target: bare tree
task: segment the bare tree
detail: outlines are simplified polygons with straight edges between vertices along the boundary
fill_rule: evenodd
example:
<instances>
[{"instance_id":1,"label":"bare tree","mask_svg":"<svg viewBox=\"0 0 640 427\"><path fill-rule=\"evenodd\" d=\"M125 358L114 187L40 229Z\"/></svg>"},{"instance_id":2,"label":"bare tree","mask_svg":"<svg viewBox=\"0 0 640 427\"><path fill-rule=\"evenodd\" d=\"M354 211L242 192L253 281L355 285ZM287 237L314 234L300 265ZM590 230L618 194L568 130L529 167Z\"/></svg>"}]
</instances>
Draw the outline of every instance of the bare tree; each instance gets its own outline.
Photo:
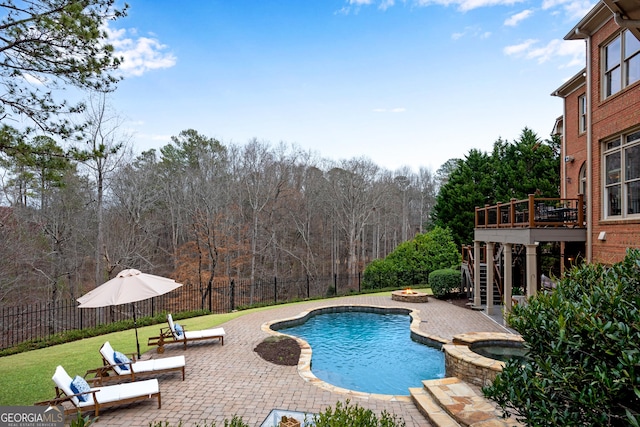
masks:
<instances>
[{"instance_id":1,"label":"bare tree","mask_svg":"<svg viewBox=\"0 0 640 427\"><path fill-rule=\"evenodd\" d=\"M105 197L113 173L118 167L125 156L129 154L128 143L132 137L122 130L123 119L108 105L106 93L96 92L90 97L88 107L85 114L88 125L86 138L83 145L77 147L74 151L75 156L88 171L92 175L96 190L95 211L96 224L95 257L95 286L99 286L108 279L115 266L103 264L106 260L104 242L104 223L103 218Z\"/></svg>"},{"instance_id":2,"label":"bare tree","mask_svg":"<svg viewBox=\"0 0 640 427\"><path fill-rule=\"evenodd\" d=\"M382 199L382 193L375 190L375 183L380 171L379 167L367 159L342 160L337 167L335 167L328 172L328 179L330 183L334 199L332 204L334 217L337 225L345 237L346 241L346 259L347 267L346 272L352 281L357 274L359 265L358 258L358 240L363 232L365 226L373 215L375 209Z\"/></svg>"}]
</instances>

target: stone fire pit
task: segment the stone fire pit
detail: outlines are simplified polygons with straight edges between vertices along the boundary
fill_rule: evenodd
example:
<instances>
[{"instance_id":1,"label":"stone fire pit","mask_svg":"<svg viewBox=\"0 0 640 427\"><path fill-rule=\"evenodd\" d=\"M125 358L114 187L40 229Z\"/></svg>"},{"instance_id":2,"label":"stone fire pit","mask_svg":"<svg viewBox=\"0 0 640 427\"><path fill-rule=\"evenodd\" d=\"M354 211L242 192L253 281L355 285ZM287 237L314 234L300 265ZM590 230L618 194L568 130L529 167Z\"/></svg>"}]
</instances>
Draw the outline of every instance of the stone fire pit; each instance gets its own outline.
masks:
<instances>
[{"instance_id":1,"label":"stone fire pit","mask_svg":"<svg viewBox=\"0 0 640 427\"><path fill-rule=\"evenodd\" d=\"M416 291L409 289L404 290L392 291L392 300L401 302L418 303L424 303L428 302L428 294L421 292Z\"/></svg>"}]
</instances>

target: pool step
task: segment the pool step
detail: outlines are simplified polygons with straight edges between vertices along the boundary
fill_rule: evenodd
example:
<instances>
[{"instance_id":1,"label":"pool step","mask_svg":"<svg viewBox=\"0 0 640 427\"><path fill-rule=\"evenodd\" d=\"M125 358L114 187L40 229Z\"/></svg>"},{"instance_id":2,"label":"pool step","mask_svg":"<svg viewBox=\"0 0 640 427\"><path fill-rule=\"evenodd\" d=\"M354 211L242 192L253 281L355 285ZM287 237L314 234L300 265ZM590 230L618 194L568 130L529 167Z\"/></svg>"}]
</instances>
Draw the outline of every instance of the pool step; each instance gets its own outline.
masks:
<instances>
[{"instance_id":1,"label":"pool step","mask_svg":"<svg viewBox=\"0 0 640 427\"><path fill-rule=\"evenodd\" d=\"M427 391L424 387L420 388L409 388L410 394L414 402L422 414L426 416L433 425L437 427L460 427L460 425L444 411Z\"/></svg>"},{"instance_id":2,"label":"pool step","mask_svg":"<svg viewBox=\"0 0 640 427\"><path fill-rule=\"evenodd\" d=\"M432 423L438 427L456 427L460 426L471 427L511 427L522 426L513 418L501 418L501 411L497 409L495 403L478 394L466 382L454 377L440 379L423 381L423 388L410 389L410 393L419 409L429 418Z\"/></svg>"}]
</instances>

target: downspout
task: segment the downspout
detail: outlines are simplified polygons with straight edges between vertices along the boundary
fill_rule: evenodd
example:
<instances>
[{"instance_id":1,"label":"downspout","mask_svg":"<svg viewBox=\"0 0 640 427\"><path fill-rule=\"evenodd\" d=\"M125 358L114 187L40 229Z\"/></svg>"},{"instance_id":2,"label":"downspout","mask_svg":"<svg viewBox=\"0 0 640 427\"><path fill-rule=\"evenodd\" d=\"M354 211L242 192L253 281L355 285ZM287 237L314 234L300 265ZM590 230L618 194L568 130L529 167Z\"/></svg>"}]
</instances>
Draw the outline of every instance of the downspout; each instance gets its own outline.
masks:
<instances>
[{"instance_id":1,"label":"downspout","mask_svg":"<svg viewBox=\"0 0 640 427\"><path fill-rule=\"evenodd\" d=\"M592 183L593 177L593 157L592 148L593 144L592 135L592 75L591 52L591 35L576 28L576 34L584 38L586 43L586 109L586 129L587 145L586 150L587 154L586 167L587 165L586 178L586 200L588 201L586 205L586 221L587 225L586 246L586 259L588 263L592 263L593 221L593 195L592 191L593 187Z\"/></svg>"},{"instance_id":2,"label":"downspout","mask_svg":"<svg viewBox=\"0 0 640 427\"><path fill-rule=\"evenodd\" d=\"M563 189L561 196L563 198L567 198L567 163L563 158L567 156L567 152L566 145L567 144L566 137L567 118L566 109L566 102L564 102L565 108L563 108L563 114L562 139L562 145L561 154L565 154L563 155L560 160L562 167L562 175L561 173L562 184L561 188Z\"/></svg>"}]
</instances>

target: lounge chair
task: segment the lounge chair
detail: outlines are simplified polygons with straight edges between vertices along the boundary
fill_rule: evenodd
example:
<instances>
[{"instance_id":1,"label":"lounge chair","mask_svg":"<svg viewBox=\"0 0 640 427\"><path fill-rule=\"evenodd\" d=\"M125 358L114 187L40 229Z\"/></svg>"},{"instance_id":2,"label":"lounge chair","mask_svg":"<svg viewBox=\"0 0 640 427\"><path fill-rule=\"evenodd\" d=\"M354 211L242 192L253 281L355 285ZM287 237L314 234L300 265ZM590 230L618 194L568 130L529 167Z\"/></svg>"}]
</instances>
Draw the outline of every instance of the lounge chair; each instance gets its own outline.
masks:
<instances>
[{"instance_id":1,"label":"lounge chair","mask_svg":"<svg viewBox=\"0 0 640 427\"><path fill-rule=\"evenodd\" d=\"M102 357L104 366L93 370L87 371L87 374L95 373L95 377L100 379L100 383L117 380L125 380L136 381L136 378L140 376L157 375L177 371L182 371L182 379L184 382L185 376L185 357L181 355L172 357L163 358L140 361L136 361L135 354L132 354L128 357L121 353L116 352L107 340L99 350Z\"/></svg>"},{"instance_id":2,"label":"lounge chair","mask_svg":"<svg viewBox=\"0 0 640 427\"><path fill-rule=\"evenodd\" d=\"M77 375L73 380L62 366L58 366L52 378L55 384L56 398L48 401L35 403L38 405L62 405L67 402L71 403L73 407L65 406L65 413L69 414L77 412L94 411L96 418L102 408L132 403L157 397L158 408L161 408L161 395L157 379L152 379L141 381L105 386L93 387L89 384L92 380L87 381Z\"/></svg>"},{"instance_id":3,"label":"lounge chair","mask_svg":"<svg viewBox=\"0 0 640 427\"><path fill-rule=\"evenodd\" d=\"M158 345L157 353L164 353L164 344L175 342L182 342L185 350L187 347L187 343L193 341L217 339L220 341L221 345L224 345L224 340L225 332L222 327L192 331L188 331L178 324L173 322L172 315L168 313L167 320L169 327L160 329L160 336L149 338L149 345Z\"/></svg>"}]
</instances>

